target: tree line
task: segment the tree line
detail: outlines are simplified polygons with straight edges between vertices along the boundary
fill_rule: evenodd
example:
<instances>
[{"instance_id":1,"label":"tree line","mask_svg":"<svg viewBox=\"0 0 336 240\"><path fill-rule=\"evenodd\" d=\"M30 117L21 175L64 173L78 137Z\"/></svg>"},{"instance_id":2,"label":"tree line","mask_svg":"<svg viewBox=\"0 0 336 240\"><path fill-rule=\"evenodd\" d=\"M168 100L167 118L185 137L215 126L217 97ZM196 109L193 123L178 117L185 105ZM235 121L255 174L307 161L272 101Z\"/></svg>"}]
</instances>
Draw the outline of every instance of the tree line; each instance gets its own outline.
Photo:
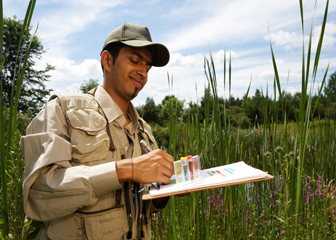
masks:
<instances>
[{"instance_id":1,"label":"tree line","mask_svg":"<svg viewBox=\"0 0 336 240\"><path fill-rule=\"evenodd\" d=\"M244 96L241 98L231 96L228 100L221 97L218 98L220 113L224 121L224 115L227 114L226 121L230 121L231 126L235 127L239 126L244 128L257 127L264 123L264 114L270 115L268 119L279 120L296 121L300 110L299 104L301 99L301 93L297 92L294 94L284 91L282 93L282 103L280 99L274 101L273 97L266 96L260 89L256 89L253 96ZM210 88L206 88L202 97L199 105L192 102L185 104L185 101L179 100L173 95L167 96L158 104L155 103L152 97L147 97L145 104L136 107L140 116L149 123L154 123L162 126L166 125L169 118L169 103L173 104L174 112L179 120L183 122L187 122L188 114L195 117L198 113L201 124L205 118L206 108L205 103L209 102L210 113L213 109L213 101L207 101L213 98ZM313 114L312 118L321 118L330 117L336 120L336 71L330 75L327 85L324 88L319 100L317 94L312 96L312 106L314 106L318 99L318 104Z\"/></svg>"}]
</instances>

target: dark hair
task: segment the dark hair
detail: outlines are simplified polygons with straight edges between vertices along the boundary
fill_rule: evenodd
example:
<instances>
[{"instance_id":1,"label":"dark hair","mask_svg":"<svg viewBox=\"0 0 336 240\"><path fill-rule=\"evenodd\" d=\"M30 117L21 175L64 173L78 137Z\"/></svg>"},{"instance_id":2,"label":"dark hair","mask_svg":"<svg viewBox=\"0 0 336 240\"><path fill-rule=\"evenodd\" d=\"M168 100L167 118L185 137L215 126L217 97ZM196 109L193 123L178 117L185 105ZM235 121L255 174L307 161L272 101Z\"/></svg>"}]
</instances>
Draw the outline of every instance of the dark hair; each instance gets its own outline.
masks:
<instances>
[{"instance_id":1,"label":"dark hair","mask_svg":"<svg viewBox=\"0 0 336 240\"><path fill-rule=\"evenodd\" d=\"M104 51L106 50L112 55L113 59L113 63L114 65L115 61L119 54L121 48L126 46L126 45L120 42L113 42L109 44L105 46L106 47L102 50ZM101 62L101 66L104 73L104 68Z\"/></svg>"}]
</instances>

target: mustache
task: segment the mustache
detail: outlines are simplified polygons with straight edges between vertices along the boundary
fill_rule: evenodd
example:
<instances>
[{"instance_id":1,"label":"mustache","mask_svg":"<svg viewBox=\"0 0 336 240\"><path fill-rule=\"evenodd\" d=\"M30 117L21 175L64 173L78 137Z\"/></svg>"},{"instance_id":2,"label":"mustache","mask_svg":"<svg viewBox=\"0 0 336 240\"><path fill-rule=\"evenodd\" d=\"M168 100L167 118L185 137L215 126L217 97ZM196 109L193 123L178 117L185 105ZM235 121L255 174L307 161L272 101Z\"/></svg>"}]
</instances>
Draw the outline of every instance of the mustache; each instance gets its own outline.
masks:
<instances>
[{"instance_id":1,"label":"mustache","mask_svg":"<svg viewBox=\"0 0 336 240\"><path fill-rule=\"evenodd\" d=\"M146 78L138 74L130 74L130 78L131 77L135 79L140 82L143 87L144 85L145 79Z\"/></svg>"}]
</instances>

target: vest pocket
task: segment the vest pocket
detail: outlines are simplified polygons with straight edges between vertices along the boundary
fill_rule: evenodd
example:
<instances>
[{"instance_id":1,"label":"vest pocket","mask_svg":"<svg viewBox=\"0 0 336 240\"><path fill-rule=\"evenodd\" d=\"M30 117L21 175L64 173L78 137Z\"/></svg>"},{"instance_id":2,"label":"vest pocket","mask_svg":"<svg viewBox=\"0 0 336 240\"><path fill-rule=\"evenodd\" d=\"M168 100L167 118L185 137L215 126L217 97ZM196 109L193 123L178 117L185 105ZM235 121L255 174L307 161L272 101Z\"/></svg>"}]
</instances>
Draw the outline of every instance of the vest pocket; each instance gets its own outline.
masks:
<instances>
[{"instance_id":1,"label":"vest pocket","mask_svg":"<svg viewBox=\"0 0 336 240\"><path fill-rule=\"evenodd\" d=\"M109 138L106 132L106 119L95 110L90 108L84 109L72 108L68 110L67 109L66 114L68 118L70 127L69 132L71 141L73 161L79 163L91 162L93 161L102 160L106 158L108 154L109 148Z\"/></svg>"},{"instance_id":2,"label":"vest pocket","mask_svg":"<svg viewBox=\"0 0 336 240\"><path fill-rule=\"evenodd\" d=\"M77 212L67 216L53 220L49 222L48 233L48 238L55 240L76 239L84 239L85 233L88 239L89 240L107 240L120 239L127 231L127 220L124 207L118 207L110 210L104 211L97 213L90 213L86 214L78 213Z\"/></svg>"},{"instance_id":3,"label":"vest pocket","mask_svg":"<svg viewBox=\"0 0 336 240\"><path fill-rule=\"evenodd\" d=\"M48 238L55 240L71 239L75 239L79 230L80 226L80 219L78 215L79 214L74 213L73 214L53 220L49 222L49 224L47 234Z\"/></svg>"},{"instance_id":4,"label":"vest pocket","mask_svg":"<svg viewBox=\"0 0 336 240\"><path fill-rule=\"evenodd\" d=\"M119 239L126 233L127 229L127 221L124 207L119 207L121 208L117 208L99 213L93 214L81 214L84 218L86 234L87 234L88 240L102 240L107 239L105 240Z\"/></svg>"}]
</instances>

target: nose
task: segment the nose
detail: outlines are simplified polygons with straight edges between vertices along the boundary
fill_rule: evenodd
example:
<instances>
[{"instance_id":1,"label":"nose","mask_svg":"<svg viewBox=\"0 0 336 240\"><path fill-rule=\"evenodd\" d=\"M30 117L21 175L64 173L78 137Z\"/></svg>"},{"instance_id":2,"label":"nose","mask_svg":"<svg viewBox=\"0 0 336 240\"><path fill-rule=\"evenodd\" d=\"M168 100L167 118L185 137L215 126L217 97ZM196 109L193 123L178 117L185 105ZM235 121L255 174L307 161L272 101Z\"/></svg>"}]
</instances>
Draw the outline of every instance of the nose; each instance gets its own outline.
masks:
<instances>
[{"instance_id":1,"label":"nose","mask_svg":"<svg viewBox=\"0 0 336 240\"><path fill-rule=\"evenodd\" d=\"M138 76L142 78L143 81L146 77L147 79L147 71L146 64L139 64L139 66L136 72Z\"/></svg>"}]
</instances>

